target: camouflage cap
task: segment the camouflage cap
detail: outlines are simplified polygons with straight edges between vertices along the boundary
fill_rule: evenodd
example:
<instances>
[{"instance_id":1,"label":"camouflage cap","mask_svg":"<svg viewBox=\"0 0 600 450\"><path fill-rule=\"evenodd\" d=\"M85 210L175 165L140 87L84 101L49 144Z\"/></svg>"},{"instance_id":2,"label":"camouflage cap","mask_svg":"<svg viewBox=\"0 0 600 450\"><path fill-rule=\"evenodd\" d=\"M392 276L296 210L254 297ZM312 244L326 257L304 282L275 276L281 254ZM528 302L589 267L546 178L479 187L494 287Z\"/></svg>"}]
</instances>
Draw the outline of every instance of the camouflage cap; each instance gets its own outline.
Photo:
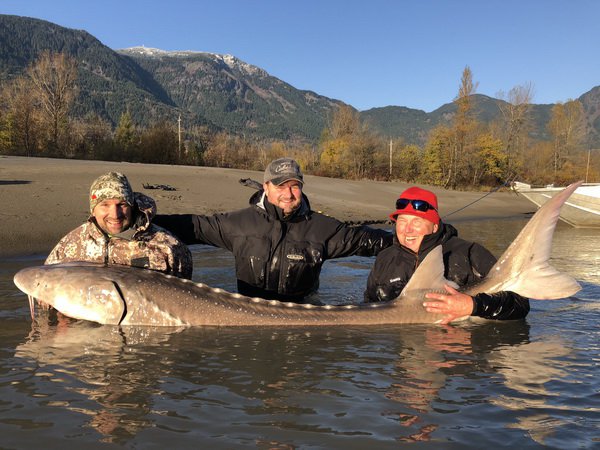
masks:
<instances>
[{"instance_id":1,"label":"camouflage cap","mask_svg":"<svg viewBox=\"0 0 600 450\"><path fill-rule=\"evenodd\" d=\"M132 206L134 203L134 194L130 184L126 176L121 173L115 172L109 172L97 178L92 184L90 188L90 212L92 212L97 204L105 200L112 199L117 199L122 200Z\"/></svg>"},{"instance_id":2,"label":"camouflage cap","mask_svg":"<svg viewBox=\"0 0 600 450\"><path fill-rule=\"evenodd\" d=\"M279 185L289 180L296 180L303 183L303 175L297 162L293 159L285 157L272 161L267 167L264 174L264 182L271 182L276 185Z\"/></svg>"}]
</instances>

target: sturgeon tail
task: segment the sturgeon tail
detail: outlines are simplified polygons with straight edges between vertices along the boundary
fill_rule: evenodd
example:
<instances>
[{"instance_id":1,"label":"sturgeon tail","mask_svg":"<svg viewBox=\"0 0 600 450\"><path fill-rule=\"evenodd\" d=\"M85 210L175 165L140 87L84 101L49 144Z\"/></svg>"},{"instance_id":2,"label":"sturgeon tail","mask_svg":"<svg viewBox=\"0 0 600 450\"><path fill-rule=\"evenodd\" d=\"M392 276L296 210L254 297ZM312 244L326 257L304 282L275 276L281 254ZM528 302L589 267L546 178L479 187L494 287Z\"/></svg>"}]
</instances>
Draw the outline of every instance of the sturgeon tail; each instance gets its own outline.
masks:
<instances>
[{"instance_id":1,"label":"sturgeon tail","mask_svg":"<svg viewBox=\"0 0 600 450\"><path fill-rule=\"evenodd\" d=\"M502 291L512 291L529 298L541 300L566 298L573 295L581 289L579 283L569 275L560 272L549 264L551 252L553 234L558 221L561 208L568 198L582 182L581 181L570 185L547 202L537 211L490 271L484 282L487 286L494 285L493 292Z\"/></svg>"}]
</instances>

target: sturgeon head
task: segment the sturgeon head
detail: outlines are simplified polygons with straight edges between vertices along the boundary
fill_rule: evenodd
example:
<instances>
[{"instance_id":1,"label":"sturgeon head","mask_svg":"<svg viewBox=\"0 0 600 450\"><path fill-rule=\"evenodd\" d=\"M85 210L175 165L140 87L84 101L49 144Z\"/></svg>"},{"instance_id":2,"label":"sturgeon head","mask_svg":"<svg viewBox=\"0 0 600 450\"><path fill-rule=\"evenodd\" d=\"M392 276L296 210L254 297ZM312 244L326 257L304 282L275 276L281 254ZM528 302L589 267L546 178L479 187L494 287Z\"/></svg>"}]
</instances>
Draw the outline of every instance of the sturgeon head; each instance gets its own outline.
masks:
<instances>
[{"instance_id":1,"label":"sturgeon head","mask_svg":"<svg viewBox=\"0 0 600 450\"><path fill-rule=\"evenodd\" d=\"M32 267L21 270L14 277L14 281L18 288L28 295L33 309L36 300L43 305L52 307L69 317L105 324L117 325L138 324L157 326L183 326L189 324L180 318L186 306L185 304L172 304L184 294L192 298L187 289L187 284L192 282L149 270L132 268L128 266L110 265L82 262L71 262L59 264Z\"/></svg>"},{"instance_id":2,"label":"sturgeon head","mask_svg":"<svg viewBox=\"0 0 600 450\"><path fill-rule=\"evenodd\" d=\"M26 268L18 272L14 277L14 283L22 291L28 294L33 318L36 299L70 317L78 319L83 319L105 324L119 324L125 313L126 306L118 287L113 280L104 278L101 272L97 274L93 283L83 283L81 271L76 269L86 263L64 263L66 264L32 267ZM74 303L73 298L77 298L79 300Z\"/></svg>"}]
</instances>

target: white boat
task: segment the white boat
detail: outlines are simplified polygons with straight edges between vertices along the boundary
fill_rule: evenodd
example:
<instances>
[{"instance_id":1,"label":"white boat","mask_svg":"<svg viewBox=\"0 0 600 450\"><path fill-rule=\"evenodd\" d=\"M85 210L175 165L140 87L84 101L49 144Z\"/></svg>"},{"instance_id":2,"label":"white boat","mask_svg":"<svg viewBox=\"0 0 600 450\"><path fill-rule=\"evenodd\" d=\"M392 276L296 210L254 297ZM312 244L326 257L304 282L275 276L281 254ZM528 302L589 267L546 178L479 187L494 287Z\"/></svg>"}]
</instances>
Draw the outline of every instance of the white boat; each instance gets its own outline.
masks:
<instances>
[{"instance_id":1,"label":"white boat","mask_svg":"<svg viewBox=\"0 0 600 450\"><path fill-rule=\"evenodd\" d=\"M577 228L600 228L600 183L585 183L578 187L561 209L560 218L565 222ZM554 185L548 185L544 187L534 187L528 184L519 182L513 182L513 189L524 196L539 207L556 194L564 189L564 187L554 187Z\"/></svg>"}]
</instances>

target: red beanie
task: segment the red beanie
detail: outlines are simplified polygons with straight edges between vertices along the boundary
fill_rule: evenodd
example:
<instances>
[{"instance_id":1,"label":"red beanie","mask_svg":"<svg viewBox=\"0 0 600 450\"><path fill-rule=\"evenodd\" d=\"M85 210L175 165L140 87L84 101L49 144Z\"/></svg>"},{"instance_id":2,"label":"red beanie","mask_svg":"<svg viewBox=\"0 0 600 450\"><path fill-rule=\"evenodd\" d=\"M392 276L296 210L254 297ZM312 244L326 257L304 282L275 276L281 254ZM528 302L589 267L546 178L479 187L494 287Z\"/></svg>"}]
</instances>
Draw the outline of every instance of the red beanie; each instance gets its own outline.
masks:
<instances>
[{"instance_id":1,"label":"red beanie","mask_svg":"<svg viewBox=\"0 0 600 450\"><path fill-rule=\"evenodd\" d=\"M410 202L404 209L398 209L388 217L395 222L398 215L405 214L421 217L435 224L439 224L440 218L437 211L438 207L437 197L433 192L417 187L410 187L400 194L399 199L416 200L420 200L426 202L435 209L429 209L426 211L421 211L414 209L413 205Z\"/></svg>"}]
</instances>

